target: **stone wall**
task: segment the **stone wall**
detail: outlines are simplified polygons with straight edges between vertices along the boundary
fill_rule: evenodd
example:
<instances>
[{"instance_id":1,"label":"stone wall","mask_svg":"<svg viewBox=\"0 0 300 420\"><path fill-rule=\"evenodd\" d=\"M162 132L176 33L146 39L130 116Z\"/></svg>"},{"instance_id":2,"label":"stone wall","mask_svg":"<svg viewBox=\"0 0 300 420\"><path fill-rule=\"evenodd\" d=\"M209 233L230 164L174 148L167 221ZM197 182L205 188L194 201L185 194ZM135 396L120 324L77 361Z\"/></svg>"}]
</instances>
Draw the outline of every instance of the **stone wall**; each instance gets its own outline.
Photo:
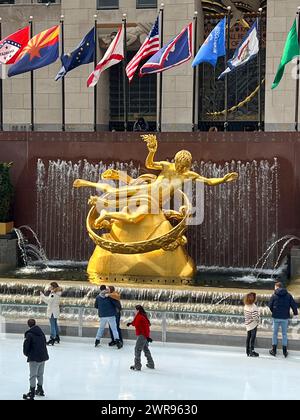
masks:
<instances>
[{"instance_id":1,"label":"stone wall","mask_svg":"<svg viewBox=\"0 0 300 420\"><path fill-rule=\"evenodd\" d=\"M123 12L127 14L128 24L154 22L158 12L154 9L136 9L136 0L121 0L119 10L96 10L96 0L62 0L61 3L47 5L43 4L30 4L22 0L20 4L0 6L0 12L3 24L2 29L3 37L27 25L31 14L34 19L34 34L59 23L61 15L64 15L65 27L65 52L72 51L83 37L94 25L94 16L97 12L99 27L104 24L121 25ZM163 94L163 129L171 131L190 131L192 126L192 94L193 84L191 61L164 73ZM66 103L66 130L93 130L94 114L94 90L86 86L87 79L94 67L93 63L80 67L69 73L65 79ZM56 63L34 72L35 106L35 129L40 130L60 130L62 121L61 108L61 82L55 82L54 79L60 67L60 59ZM29 128L30 122L31 101L30 92L30 72L4 80L4 121L6 130L25 130ZM198 10L201 18L201 2L194 0L165 0L165 11L164 42L168 41L177 34L193 19L194 11ZM98 113L97 118L100 129L104 130L108 128L109 116L109 70L101 76L97 87L98 91ZM98 48L98 61L105 51Z\"/></svg>"},{"instance_id":2,"label":"stone wall","mask_svg":"<svg viewBox=\"0 0 300 420\"><path fill-rule=\"evenodd\" d=\"M270 90L280 62L288 32L291 28L296 15L297 9L299 2L295 0L268 0L267 7L268 20L267 23L267 42L266 85L265 127L267 131L285 131L294 130L295 110L295 97L296 81L293 77L293 69L295 72L295 63L290 63L286 68L284 76L280 84L275 90Z\"/></svg>"}]
</instances>

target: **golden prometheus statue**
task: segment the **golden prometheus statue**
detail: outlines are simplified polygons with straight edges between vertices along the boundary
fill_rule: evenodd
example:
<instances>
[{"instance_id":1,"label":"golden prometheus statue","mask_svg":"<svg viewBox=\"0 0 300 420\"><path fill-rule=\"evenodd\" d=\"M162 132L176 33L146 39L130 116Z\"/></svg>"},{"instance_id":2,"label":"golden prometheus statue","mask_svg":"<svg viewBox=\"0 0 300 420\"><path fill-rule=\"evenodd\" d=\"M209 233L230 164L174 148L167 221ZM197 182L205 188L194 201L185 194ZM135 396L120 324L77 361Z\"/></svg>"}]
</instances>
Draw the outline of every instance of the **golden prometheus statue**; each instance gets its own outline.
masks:
<instances>
[{"instance_id":1,"label":"golden prometheus statue","mask_svg":"<svg viewBox=\"0 0 300 420\"><path fill-rule=\"evenodd\" d=\"M191 215L191 202L184 190L185 183L195 181L212 186L238 179L238 173L229 173L223 178L205 178L191 170L192 160L192 154L185 150L179 151L174 158L174 164L166 161L155 162L154 157L158 146L156 136L151 134L141 136L146 143L149 151L145 166L149 169L159 171L158 176L146 174L134 179L123 172L110 169L104 172L99 183L95 183L79 179L74 182L74 187L94 187L102 194L98 196L90 196L89 203L91 208L87 217L86 226L90 237L97 246L89 262L87 271L91 282L97 284L107 281L126 281L169 284L178 283L190 283L195 274L195 264L186 252L185 247L187 240L184 235ZM168 210L175 197L179 198L180 204L177 209ZM113 186L104 180L113 180L118 183L118 187Z\"/></svg>"}]
</instances>

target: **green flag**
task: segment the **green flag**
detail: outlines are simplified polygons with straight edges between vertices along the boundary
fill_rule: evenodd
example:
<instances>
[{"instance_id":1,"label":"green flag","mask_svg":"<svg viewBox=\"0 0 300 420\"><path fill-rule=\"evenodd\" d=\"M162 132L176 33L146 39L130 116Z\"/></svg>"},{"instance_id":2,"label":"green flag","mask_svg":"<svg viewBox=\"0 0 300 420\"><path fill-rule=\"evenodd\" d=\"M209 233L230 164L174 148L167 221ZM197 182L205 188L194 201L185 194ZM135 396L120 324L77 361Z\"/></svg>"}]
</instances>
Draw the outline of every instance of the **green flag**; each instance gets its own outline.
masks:
<instances>
[{"instance_id":1,"label":"green flag","mask_svg":"<svg viewBox=\"0 0 300 420\"><path fill-rule=\"evenodd\" d=\"M297 27L296 18L294 22L294 23L288 35L283 53L279 67L272 86L272 89L276 88L279 84L283 76L286 64L287 64L295 58L295 57L300 55L300 49L298 39Z\"/></svg>"}]
</instances>

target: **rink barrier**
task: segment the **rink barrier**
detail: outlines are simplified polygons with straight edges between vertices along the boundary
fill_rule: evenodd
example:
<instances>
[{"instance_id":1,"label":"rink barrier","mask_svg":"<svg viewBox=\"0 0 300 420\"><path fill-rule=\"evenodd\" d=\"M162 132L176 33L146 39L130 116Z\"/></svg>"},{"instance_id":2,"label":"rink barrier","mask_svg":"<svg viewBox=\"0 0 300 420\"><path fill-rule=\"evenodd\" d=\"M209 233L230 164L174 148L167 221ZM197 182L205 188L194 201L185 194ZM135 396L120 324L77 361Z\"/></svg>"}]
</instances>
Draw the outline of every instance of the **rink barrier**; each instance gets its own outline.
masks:
<instances>
[{"instance_id":1,"label":"rink barrier","mask_svg":"<svg viewBox=\"0 0 300 420\"><path fill-rule=\"evenodd\" d=\"M152 311L147 309L152 325L150 334L154 341L165 343L169 342L229 346L244 346L245 340L244 320L243 316L232 314L215 314L191 312ZM0 318L2 322L2 333L17 333L22 334L27 330L26 321L30 318L35 318L46 334L50 334L49 322L46 316L46 305L5 304L0 304ZM98 312L95 308L66 305L61 307L61 314L59 321L62 336L94 337L99 324ZM262 317L258 333L257 348L266 348L270 346L272 330L272 317ZM296 321L291 321L289 330L290 340L289 346L291 350L300 350L300 323ZM122 331L124 339L135 339L135 332L133 328L124 328L127 322L133 319L134 311L125 309L122 312ZM105 330L105 337L109 337L108 330Z\"/></svg>"}]
</instances>

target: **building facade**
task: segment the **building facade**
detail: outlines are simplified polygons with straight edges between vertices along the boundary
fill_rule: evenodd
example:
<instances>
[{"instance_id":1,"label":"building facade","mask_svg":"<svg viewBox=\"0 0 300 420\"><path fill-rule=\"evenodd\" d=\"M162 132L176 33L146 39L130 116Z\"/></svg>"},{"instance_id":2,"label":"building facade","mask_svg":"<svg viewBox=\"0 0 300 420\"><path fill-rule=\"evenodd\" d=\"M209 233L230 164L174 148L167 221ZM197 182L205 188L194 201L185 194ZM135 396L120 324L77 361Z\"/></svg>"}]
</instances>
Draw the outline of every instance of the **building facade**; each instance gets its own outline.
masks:
<instances>
[{"instance_id":1,"label":"building facade","mask_svg":"<svg viewBox=\"0 0 300 420\"><path fill-rule=\"evenodd\" d=\"M288 130L294 128L294 101L295 81L292 74L294 64L289 65L284 79L276 91L271 91L271 84L278 66L286 37L294 19L298 3L294 0L248 0L241 3L234 0L164 0L164 42L168 41L182 30L194 17L194 12L198 11L198 45L202 42L214 25L224 14L228 5L232 6L234 26L231 31L231 51L235 48L248 29L239 24L243 18L251 24L257 16L258 7L263 7L265 18L263 40L263 75L266 83L262 86L265 130ZM29 0L0 1L0 16L2 20L2 38L28 24L29 17L33 16L34 34L59 23L63 14L65 38L65 52L72 51L87 32L93 27L96 13L98 25L98 61L103 55L121 23L123 14L127 15L128 29L127 33L128 59L132 57L144 40L157 16L160 2L155 0L65 0L59 1ZM193 116L193 72L189 62L163 73L162 131L191 131ZM230 77L229 106L237 109L229 114L230 130L256 129L258 118L258 96L253 93L259 85L256 60L246 68ZM34 72L35 130L60 130L62 121L62 84L53 80L61 66L59 60L52 65ZM94 90L86 87L86 81L94 66L89 64L71 71L65 79L66 130L94 130ZM200 130L208 130L212 125L223 129L224 115L224 82L216 80L224 65L222 58L216 70L206 64L201 66L197 72L196 117ZM98 84L97 130L122 130L124 110L122 68L121 64L103 73ZM29 130L31 112L30 73L10 78L5 78L5 69L2 69L4 122L5 130ZM140 79L136 77L129 87L129 130L140 115L149 122L150 129L155 129L159 96L157 78L153 75Z\"/></svg>"}]
</instances>

